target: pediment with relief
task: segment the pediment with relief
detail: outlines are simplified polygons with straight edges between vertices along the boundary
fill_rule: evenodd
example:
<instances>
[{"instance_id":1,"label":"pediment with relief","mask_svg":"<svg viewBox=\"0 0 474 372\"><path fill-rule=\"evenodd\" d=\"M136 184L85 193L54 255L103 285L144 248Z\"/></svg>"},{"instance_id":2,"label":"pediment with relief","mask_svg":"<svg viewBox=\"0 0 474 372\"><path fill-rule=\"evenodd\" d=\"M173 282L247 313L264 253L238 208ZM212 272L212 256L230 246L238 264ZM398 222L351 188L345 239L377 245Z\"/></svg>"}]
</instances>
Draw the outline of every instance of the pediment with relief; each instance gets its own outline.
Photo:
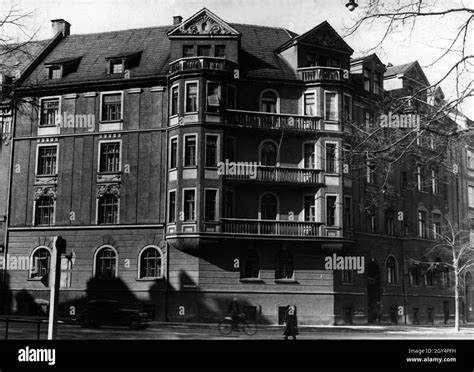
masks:
<instances>
[{"instance_id":1,"label":"pediment with relief","mask_svg":"<svg viewBox=\"0 0 474 372\"><path fill-rule=\"evenodd\" d=\"M209 35L238 36L240 33L207 9L204 9L180 24L168 33L169 36L175 36L194 35L198 36Z\"/></svg>"}]
</instances>

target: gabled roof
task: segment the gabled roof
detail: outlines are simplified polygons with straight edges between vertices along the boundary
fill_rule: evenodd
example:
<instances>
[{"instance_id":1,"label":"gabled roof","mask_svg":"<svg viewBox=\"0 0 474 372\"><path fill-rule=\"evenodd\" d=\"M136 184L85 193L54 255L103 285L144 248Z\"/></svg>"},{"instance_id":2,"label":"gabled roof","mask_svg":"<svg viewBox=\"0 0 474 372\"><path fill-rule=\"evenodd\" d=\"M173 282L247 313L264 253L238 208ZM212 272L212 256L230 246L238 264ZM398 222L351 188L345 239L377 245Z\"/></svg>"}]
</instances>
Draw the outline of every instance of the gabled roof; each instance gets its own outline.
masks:
<instances>
[{"instance_id":1,"label":"gabled roof","mask_svg":"<svg viewBox=\"0 0 474 372\"><path fill-rule=\"evenodd\" d=\"M22 44L14 44L2 45L0 48L0 73L15 77L30 63L36 58L41 50L48 44L49 40L44 40L42 41L32 41Z\"/></svg>"},{"instance_id":2,"label":"gabled roof","mask_svg":"<svg viewBox=\"0 0 474 372\"><path fill-rule=\"evenodd\" d=\"M430 84L423 70L417 61L412 62L396 66L390 66L384 74L384 79L399 75L403 76L407 75L412 75L416 73L420 76L422 80L421 83L428 85Z\"/></svg>"},{"instance_id":3,"label":"gabled roof","mask_svg":"<svg viewBox=\"0 0 474 372\"><path fill-rule=\"evenodd\" d=\"M354 51L334 29L326 20L312 29L299 36L296 36L276 49L278 53L297 43L301 43L310 44L331 49L335 49L352 55Z\"/></svg>"},{"instance_id":4,"label":"gabled roof","mask_svg":"<svg viewBox=\"0 0 474 372\"><path fill-rule=\"evenodd\" d=\"M177 36L202 36L206 35L219 36L240 36L239 32L227 23L206 8L203 8L192 16L178 25L168 32L168 36L172 37Z\"/></svg>"}]
</instances>

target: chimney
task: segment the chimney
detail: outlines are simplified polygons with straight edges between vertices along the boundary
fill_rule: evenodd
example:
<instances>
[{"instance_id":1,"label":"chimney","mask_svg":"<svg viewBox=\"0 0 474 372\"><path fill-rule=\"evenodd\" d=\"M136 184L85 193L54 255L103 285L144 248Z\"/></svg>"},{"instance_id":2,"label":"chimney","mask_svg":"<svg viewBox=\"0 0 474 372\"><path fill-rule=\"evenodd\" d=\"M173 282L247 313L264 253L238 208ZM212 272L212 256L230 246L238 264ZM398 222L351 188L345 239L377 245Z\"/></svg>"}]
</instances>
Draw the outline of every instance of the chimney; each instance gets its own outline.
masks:
<instances>
[{"instance_id":1,"label":"chimney","mask_svg":"<svg viewBox=\"0 0 474 372\"><path fill-rule=\"evenodd\" d=\"M178 25L182 23L183 17L181 16L174 16L173 19L173 25Z\"/></svg>"},{"instance_id":2,"label":"chimney","mask_svg":"<svg viewBox=\"0 0 474 372\"><path fill-rule=\"evenodd\" d=\"M52 25L53 36L60 32L63 34L63 37L66 37L70 35L70 27L71 27L70 23L69 23L63 19L53 19L52 21L51 19Z\"/></svg>"}]
</instances>

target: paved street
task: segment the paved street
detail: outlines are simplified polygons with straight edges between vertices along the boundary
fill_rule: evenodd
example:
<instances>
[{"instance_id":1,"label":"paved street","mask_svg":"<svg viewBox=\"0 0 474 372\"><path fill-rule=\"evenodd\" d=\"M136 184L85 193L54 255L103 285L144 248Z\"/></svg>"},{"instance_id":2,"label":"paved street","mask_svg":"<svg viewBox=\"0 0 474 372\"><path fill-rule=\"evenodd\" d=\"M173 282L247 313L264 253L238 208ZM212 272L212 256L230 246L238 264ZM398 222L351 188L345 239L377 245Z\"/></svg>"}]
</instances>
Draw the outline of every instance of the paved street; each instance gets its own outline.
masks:
<instances>
[{"instance_id":1,"label":"paved street","mask_svg":"<svg viewBox=\"0 0 474 372\"><path fill-rule=\"evenodd\" d=\"M161 340L165 339L202 340L211 340L220 339L233 340L244 339L277 340L282 338L283 326L259 326L258 332L253 336L248 336L240 332L225 336L220 335L215 324L185 324L153 322L146 330L130 330L125 327L102 327L94 329L82 328L75 324L59 324L58 329L58 338L68 340L96 339L101 340L129 340L134 339ZM462 328L460 333L454 332L453 327L379 326L300 326L300 334L297 339L307 340L328 339L474 339L474 324ZM27 339L36 339L37 333L37 324L10 323L8 339L12 340ZM40 330L40 339L47 339L47 323L42 323ZM5 324L0 323L0 340L5 338Z\"/></svg>"}]
</instances>

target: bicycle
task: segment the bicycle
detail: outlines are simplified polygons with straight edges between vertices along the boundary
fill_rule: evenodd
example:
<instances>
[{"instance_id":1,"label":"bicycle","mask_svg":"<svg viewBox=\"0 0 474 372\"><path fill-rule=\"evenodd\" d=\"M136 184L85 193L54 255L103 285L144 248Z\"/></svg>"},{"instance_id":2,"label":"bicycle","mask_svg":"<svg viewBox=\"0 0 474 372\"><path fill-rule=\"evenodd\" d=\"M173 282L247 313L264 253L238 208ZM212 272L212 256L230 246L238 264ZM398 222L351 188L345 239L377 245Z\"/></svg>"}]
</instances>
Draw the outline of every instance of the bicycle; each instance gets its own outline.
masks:
<instances>
[{"instance_id":1,"label":"bicycle","mask_svg":"<svg viewBox=\"0 0 474 372\"><path fill-rule=\"evenodd\" d=\"M254 335L257 331L257 326L246 318L245 314L243 317L239 317L235 325L231 317L225 317L218 325L218 329L221 335L230 335L232 332L240 327L245 334L250 336Z\"/></svg>"}]
</instances>

